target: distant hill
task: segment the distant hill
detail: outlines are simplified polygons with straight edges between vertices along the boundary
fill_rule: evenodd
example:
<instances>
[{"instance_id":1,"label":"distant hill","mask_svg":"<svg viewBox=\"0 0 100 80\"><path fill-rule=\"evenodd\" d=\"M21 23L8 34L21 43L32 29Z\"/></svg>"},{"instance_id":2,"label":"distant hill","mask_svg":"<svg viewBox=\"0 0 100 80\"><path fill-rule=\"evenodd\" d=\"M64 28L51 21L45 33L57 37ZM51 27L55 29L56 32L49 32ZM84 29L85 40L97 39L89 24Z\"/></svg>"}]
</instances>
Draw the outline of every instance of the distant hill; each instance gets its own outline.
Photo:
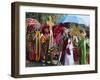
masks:
<instances>
[{"instance_id":1,"label":"distant hill","mask_svg":"<svg viewBox=\"0 0 100 80\"><path fill-rule=\"evenodd\" d=\"M88 26L84 24L80 24L71 22L67 22L62 24L67 28L73 27L71 26L73 25L81 29L84 29L89 31L89 26Z\"/></svg>"},{"instance_id":2,"label":"distant hill","mask_svg":"<svg viewBox=\"0 0 100 80\"><path fill-rule=\"evenodd\" d=\"M86 35L89 39L89 33L90 29L89 31L89 26L84 25L86 24L81 24L69 22L65 22L67 23L63 23L63 27L64 26L67 28L72 28L73 30L73 34L78 34L80 32L78 31L84 29L86 31Z\"/></svg>"}]
</instances>

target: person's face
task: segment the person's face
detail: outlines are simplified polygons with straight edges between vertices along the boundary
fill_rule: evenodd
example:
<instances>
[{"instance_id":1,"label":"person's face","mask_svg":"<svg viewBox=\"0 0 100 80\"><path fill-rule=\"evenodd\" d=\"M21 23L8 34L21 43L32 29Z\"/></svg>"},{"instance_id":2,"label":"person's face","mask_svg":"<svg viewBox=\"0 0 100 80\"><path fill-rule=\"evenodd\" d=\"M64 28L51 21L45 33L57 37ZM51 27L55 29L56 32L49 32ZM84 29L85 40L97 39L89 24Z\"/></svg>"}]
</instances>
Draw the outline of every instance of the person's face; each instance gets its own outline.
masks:
<instances>
[{"instance_id":1,"label":"person's face","mask_svg":"<svg viewBox=\"0 0 100 80\"><path fill-rule=\"evenodd\" d=\"M80 37L83 38L85 38L86 34L85 32L82 32Z\"/></svg>"},{"instance_id":2,"label":"person's face","mask_svg":"<svg viewBox=\"0 0 100 80\"><path fill-rule=\"evenodd\" d=\"M65 34L68 34L68 31L65 27L64 30Z\"/></svg>"},{"instance_id":3,"label":"person's face","mask_svg":"<svg viewBox=\"0 0 100 80\"><path fill-rule=\"evenodd\" d=\"M48 33L49 32L48 28L45 28L45 32Z\"/></svg>"}]
</instances>

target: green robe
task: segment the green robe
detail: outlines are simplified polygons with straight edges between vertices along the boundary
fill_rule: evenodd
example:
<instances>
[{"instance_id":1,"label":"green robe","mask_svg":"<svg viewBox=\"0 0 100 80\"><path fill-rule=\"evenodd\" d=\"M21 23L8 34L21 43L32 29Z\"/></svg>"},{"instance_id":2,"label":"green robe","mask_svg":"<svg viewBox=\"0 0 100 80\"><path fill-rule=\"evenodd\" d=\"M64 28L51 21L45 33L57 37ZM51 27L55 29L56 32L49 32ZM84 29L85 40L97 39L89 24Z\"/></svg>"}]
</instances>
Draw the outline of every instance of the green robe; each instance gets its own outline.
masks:
<instances>
[{"instance_id":1,"label":"green robe","mask_svg":"<svg viewBox=\"0 0 100 80\"><path fill-rule=\"evenodd\" d=\"M78 44L79 50L80 48L79 55L82 55L80 56L79 57L79 63L82 64L86 64L86 43L85 39L80 39L82 40L79 40Z\"/></svg>"}]
</instances>

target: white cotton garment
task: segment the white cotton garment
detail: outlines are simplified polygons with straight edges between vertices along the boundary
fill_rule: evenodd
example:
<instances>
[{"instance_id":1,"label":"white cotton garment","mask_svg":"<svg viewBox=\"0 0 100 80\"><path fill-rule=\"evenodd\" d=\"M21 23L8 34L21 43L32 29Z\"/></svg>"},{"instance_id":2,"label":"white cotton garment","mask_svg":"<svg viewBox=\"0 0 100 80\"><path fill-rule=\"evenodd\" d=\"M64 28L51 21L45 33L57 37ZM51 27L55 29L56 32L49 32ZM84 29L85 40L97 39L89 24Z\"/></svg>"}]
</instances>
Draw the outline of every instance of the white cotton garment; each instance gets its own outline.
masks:
<instances>
[{"instance_id":1,"label":"white cotton garment","mask_svg":"<svg viewBox=\"0 0 100 80\"><path fill-rule=\"evenodd\" d=\"M64 65L73 65L74 64L73 51L73 45L70 39L68 41L68 45L66 46L66 50L68 47L70 51L70 55L66 52L65 56L65 60Z\"/></svg>"}]
</instances>

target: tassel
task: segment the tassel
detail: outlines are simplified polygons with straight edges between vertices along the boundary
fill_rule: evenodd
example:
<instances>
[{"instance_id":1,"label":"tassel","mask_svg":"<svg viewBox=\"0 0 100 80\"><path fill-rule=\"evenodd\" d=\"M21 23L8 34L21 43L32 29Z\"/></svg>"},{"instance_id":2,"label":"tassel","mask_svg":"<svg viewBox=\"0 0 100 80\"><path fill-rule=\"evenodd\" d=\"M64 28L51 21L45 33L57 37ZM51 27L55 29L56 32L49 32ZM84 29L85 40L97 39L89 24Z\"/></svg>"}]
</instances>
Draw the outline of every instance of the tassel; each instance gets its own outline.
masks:
<instances>
[{"instance_id":1,"label":"tassel","mask_svg":"<svg viewBox=\"0 0 100 80\"><path fill-rule=\"evenodd\" d=\"M36 31L36 61L39 61L40 59L40 31Z\"/></svg>"}]
</instances>

